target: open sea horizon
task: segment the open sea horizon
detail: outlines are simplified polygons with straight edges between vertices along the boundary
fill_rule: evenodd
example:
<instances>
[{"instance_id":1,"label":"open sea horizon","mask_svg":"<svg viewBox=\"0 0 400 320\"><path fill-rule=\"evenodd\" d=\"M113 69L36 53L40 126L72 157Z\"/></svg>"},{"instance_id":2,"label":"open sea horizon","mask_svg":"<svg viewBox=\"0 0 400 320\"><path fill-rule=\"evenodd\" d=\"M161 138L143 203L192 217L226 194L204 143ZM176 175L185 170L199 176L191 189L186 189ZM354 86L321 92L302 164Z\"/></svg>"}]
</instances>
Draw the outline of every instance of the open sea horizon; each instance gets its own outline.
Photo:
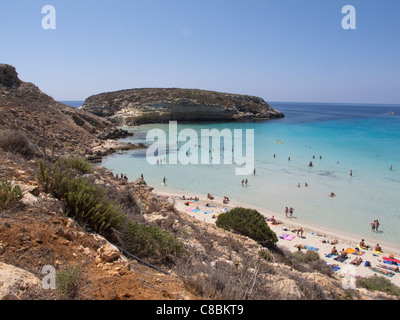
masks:
<instances>
[{"instance_id":1,"label":"open sea horizon","mask_svg":"<svg viewBox=\"0 0 400 320\"><path fill-rule=\"evenodd\" d=\"M324 227L342 231L357 236L400 245L400 214L398 209L400 185L400 105L339 103L268 102L271 106L285 113L285 118L263 121L215 123L178 123L178 132L185 128L195 129L199 134L201 129L251 129L255 131L254 146L254 160L256 175L252 174L246 177L235 175L235 165L195 165L169 164L150 165L146 159L146 150L136 150L114 154L103 159L102 166L118 174L123 172L131 181L143 174L147 184L159 190L172 191L180 191L187 196L196 195L202 197L209 193L219 197L227 196L233 200L262 208L283 215L286 206L295 208L294 216L300 220ZM135 135L122 141L150 144L146 141L147 131L156 127L168 132L168 124L152 124L129 128ZM370 223L378 218L380 224L379 232L372 232ZM248 178L248 187L242 187L241 180ZM79 107L83 102L74 102L74 107ZM165 186L162 181L165 176L169 180ZM329 197L331 192L336 193L334 198ZM309 167L310 160L314 166Z\"/></svg>"}]
</instances>

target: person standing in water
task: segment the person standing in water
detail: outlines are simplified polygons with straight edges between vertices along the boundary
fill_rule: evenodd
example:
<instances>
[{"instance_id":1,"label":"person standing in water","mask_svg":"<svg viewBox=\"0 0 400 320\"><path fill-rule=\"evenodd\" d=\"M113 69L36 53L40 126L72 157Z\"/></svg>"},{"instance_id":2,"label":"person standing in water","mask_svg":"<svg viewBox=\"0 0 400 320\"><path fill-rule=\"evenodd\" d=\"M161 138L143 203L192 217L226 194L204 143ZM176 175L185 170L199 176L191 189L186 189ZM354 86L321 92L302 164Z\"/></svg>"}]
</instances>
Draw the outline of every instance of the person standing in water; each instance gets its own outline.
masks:
<instances>
[{"instance_id":1,"label":"person standing in water","mask_svg":"<svg viewBox=\"0 0 400 320\"><path fill-rule=\"evenodd\" d=\"M285 216L288 217L289 210L287 206L285 209Z\"/></svg>"}]
</instances>

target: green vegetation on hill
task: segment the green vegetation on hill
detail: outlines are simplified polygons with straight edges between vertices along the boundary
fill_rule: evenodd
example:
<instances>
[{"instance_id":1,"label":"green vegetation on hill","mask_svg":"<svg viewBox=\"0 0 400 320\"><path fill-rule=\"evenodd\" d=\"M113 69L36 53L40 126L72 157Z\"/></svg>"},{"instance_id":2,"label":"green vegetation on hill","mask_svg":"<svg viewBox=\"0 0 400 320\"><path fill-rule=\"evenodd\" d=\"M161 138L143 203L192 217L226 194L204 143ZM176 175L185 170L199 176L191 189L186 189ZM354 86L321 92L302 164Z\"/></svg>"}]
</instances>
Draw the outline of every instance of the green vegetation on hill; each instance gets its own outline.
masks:
<instances>
[{"instance_id":1,"label":"green vegetation on hill","mask_svg":"<svg viewBox=\"0 0 400 320\"><path fill-rule=\"evenodd\" d=\"M23 193L21 189L17 184L13 186L11 182L6 181L2 181L0 185L0 211L3 210L7 209L17 202L21 200L23 197Z\"/></svg>"},{"instance_id":2,"label":"green vegetation on hill","mask_svg":"<svg viewBox=\"0 0 400 320\"><path fill-rule=\"evenodd\" d=\"M264 217L256 210L248 209L237 207L225 213L219 215L216 224L219 227L228 230L235 231L256 241L260 244L267 247L273 245L279 241L275 233L269 227L265 222Z\"/></svg>"}]
</instances>

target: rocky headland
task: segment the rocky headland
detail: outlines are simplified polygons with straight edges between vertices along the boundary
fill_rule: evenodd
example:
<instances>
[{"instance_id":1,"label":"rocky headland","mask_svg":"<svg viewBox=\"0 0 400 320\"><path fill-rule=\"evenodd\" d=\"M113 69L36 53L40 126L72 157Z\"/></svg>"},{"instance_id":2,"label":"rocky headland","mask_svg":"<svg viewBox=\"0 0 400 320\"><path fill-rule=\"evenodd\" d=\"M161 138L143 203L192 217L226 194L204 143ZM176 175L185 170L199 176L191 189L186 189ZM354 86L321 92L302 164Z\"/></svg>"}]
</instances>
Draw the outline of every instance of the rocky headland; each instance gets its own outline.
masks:
<instances>
[{"instance_id":1,"label":"rocky headland","mask_svg":"<svg viewBox=\"0 0 400 320\"><path fill-rule=\"evenodd\" d=\"M161 123L171 121L185 122L220 121L242 121L259 119L260 120L279 118L284 117L282 113L268 105L264 100L258 97L194 89L162 88L146 88L142 89L134 89L98 94L87 98L85 102L81 108L98 116L107 118L120 125L132 125L150 123Z\"/></svg>"}]
</instances>

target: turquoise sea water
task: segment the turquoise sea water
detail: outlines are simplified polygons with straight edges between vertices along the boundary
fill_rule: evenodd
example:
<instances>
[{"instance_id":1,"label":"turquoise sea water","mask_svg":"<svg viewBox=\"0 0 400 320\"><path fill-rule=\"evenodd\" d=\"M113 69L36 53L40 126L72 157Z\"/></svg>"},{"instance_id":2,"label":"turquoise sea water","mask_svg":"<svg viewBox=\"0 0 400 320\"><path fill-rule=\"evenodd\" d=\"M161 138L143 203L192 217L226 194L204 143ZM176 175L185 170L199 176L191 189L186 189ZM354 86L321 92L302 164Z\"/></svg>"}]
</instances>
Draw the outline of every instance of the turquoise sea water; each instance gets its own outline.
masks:
<instances>
[{"instance_id":1,"label":"turquoise sea water","mask_svg":"<svg viewBox=\"0 0 400 320\"><path fill-rule=\"evenodd\" d=\"M184 128L191 128L200 133L200 129L254 129L255 134L254 147L255 152L254 156L256 175L248 175L248 187L242 187L241 181L247 177L235 176L235 165L171 165L167 164L151 165L146 161L146 150L127 152L110 156L103 161L103 165L117 173L124 172L132 181L143 174L147 183L161 190L181 190L182 194L204 196L208 193L221 197L228 196L233 200L249 204L282 214L286 206L295 208L295 216L300 220L335 229L363 237L400 244L400 214L398 210L400 185L400 105L384 105L270 102L270 104L285 114L285 118L261 122L227 123L179 124L178 131ZM168 133L168 124L138 126L133 129L135 135L125 140L135 142L145 142L148 129L159 128ZM372 233L370 223L377 218L381 224L380 233ZM164 176L169 179L165 187L162 182ZM337 195L333 198L329 197L332 191ZM314 167L308 166L311 160ZM354 173L350 177L350 169Z\"/></svg>"}]
</instances>

